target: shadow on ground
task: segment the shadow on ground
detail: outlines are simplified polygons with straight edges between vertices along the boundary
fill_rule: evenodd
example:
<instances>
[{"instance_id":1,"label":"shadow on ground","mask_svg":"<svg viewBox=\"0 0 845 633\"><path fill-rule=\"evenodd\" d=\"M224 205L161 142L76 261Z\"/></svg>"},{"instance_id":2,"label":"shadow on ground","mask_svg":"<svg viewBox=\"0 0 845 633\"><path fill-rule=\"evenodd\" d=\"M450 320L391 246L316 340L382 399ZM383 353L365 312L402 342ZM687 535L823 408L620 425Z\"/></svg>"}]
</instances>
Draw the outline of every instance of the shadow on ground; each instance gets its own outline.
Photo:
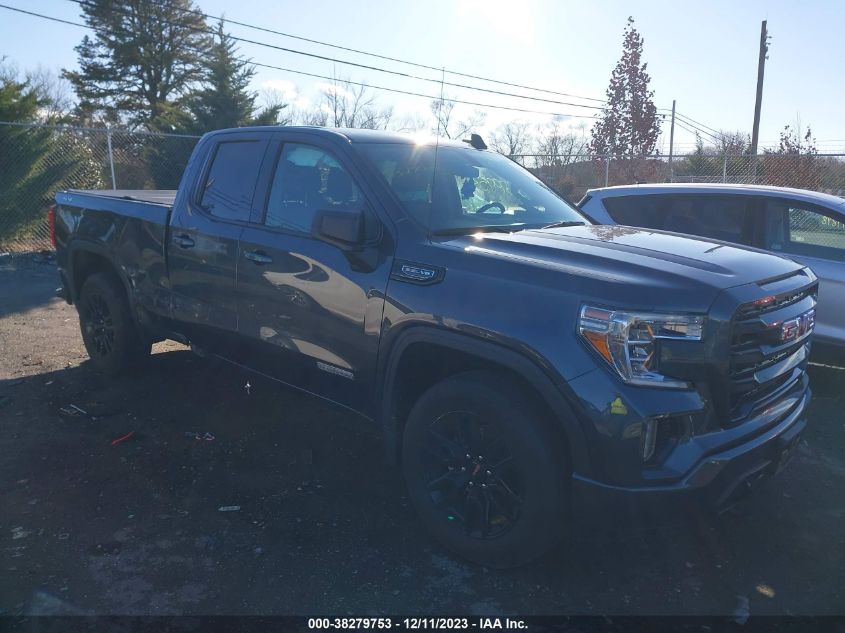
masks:
<instances>
[{"instance_id":1,"label":"shadow on ground","mask_svg":"<svg viewBox=\"0 0 845 633\"><path fill-rule=\"evenodd\" d=\"M841 561L845 552L843 523L845 471L845 370L812 367L814 394L805 441L790 467L729 514L683 526L646 531L615 524L600 532L575 531L561 548L535 565L503 573L468 564L443 552L419 526L405 496L399 472L383 465L379 438L363 422L314 399L224 365L201 359L172 344L159 344L148 366L138 375L110 380L91 371L81 351L74 309L49 297L56 281L34 269L0 282L0 295L27 294L0 323L0 425L0 613L105 614L524 614L730 614L747 607L751 614L836 614L844 609Z\"/></svg>"},{"instance_id":2,"label":"shadow on ground","mask_svg":"<svg viewBox=\"0 0 845 633\"><path fill-rule=\"evenodd\" d=\"M842 501L842 422L837 414L842 380L833 370L814 369L817 389L808 443L788 472L729 515L691 527L590 536L581 532L546 560L524 569L497 573L459 561L442 552L416 523L397 472L383 465L378 437L358 421L315 400L181 350L154 355L148 367L137 376L109 381L82 365L0 384L4 433L0 466L4 569L0 607L8 612L35 612L46 607L94 613L418 613L422 612L531 613L731 613L744 596L754 612L832 613L841 606Z\"/></svg>"},{"instance_id":3,"label":"shadow on ground","mask_svg":"<svg viewBox=\"0 0 845 633\"><path fill-rule=\"evenodd\" d=\"M27 253L14 255L3 254L0 258L0 288L7 289L14 288L14 292L3 292L0 296L0 318L17 313L23 313L31 309L46 305L54 296L53 291L60 285L52 254L48 255ZM45 286L50 289L45 293Z\"/></svg>"}]
</instances>

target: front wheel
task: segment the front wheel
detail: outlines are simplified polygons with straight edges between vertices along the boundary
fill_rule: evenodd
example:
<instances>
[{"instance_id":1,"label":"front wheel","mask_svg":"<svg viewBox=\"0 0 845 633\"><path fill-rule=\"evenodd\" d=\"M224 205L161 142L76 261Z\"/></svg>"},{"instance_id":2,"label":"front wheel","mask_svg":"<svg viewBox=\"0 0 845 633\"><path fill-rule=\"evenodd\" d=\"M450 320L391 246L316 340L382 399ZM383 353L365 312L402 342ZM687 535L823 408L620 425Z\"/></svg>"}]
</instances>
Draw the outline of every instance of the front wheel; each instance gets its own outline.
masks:
<instances>
[{"instance_id":1,"label":"front wheel","mask_svg":"<svg viewBox=\"0 0 845 633\"><path fill-rule=\"evenodd\" d=\"M403 469L412 502L424 524L445 547L470 560L493 568L508 568L528 563L554 547L564 535L568 502L568 462L565 449L521 392L497 374L486 372L468 372L444 380L429 389L414 406L408 418L403 437Z\"/></svg>"},{"instance_id":2,"label":"front wheel","mask_svg":"<svg viewBox=\"0 0 845 633\"><path fill-rule=\"evenodd\" d=\"M101 272L87 277L82 286L77 302L82 338L88 354L94 366L105 374L116 375L137 367L150 353L150 342L142 340L131 314L124 290L114 278Z\"/></svg>"}]
</instances>

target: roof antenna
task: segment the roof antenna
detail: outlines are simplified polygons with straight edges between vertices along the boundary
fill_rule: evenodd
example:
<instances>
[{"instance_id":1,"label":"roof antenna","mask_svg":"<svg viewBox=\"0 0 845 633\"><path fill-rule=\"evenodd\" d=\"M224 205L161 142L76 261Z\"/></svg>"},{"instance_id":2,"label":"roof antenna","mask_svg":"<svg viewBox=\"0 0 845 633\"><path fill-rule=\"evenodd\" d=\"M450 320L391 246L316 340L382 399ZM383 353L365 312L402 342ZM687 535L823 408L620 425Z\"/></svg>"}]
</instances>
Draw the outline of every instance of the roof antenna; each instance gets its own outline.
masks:
<instances>
[{"instance_id":1,"label":"roof antenna","mask_svg":"<svg viewBox=\"0 0 845 633\"><path fill-rule=\"evenodd\" d=\"M463 141L471 146L476 149L480 150L484 150L489 149L487 145L479 134L472 133L469 139L464 139Z\"/></svg>"}]
</instances>

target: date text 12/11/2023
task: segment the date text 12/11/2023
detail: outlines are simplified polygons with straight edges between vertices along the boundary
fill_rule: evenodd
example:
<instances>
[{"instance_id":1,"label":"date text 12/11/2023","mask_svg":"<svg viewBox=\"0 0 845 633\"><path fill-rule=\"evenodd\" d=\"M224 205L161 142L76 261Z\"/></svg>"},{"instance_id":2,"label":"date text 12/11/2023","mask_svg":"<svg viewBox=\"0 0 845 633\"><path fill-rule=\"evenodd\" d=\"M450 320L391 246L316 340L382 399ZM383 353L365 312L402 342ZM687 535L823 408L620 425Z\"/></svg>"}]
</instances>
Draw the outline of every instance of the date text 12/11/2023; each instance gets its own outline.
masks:
<instances>
[{"instance_id":1,"label":"date text 12/11/2023","mask_svg":"<svg viewBox=\"0 0 845 633\"><path fill-rule=\"evenodd\" d=\"M347 617L343 618L308 618L308 628L313 630L328 629L351 629L358 630L362 629L385 630L393 629L420 630L444 630L448 629L457 630L520 630L528 628L524 620L516 618L482 617L477 618L413 617L400 618L380 617L362 618Z\"/></svg>"}]
</instances>

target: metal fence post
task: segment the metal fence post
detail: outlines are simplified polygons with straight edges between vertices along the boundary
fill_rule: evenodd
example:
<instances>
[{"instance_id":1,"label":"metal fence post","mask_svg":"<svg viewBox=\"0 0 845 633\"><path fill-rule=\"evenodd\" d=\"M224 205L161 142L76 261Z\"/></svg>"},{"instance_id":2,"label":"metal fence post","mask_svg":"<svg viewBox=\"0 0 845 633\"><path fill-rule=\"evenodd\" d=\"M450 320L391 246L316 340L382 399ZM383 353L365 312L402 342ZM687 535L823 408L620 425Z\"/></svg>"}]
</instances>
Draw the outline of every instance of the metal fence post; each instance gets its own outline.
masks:
<instances>
[{"instance_id":1,"label":"metal fence post","mask_svg":"<svg viewBox=\"0 0 845 633\"><path fill-rule=\"evenodd\" d=\"M607 187L609 183L609 172L611 156L608 154L606 157L605 184L603 186Z\"/></svg>"},{"instance_id":2,"label":"metal fence post","mask_svg":"<svg viewBox=\"0 0 845 633\"><path fill-rule=\"evenodd\" d=\"M722 180L723 184L727 182L727 167L728 155L726 151L723 160Z\"/></svg>"},{"instance_id":3,"label":"metal fence post","mask_svg":"<svg viewBox=\"0 0 845 633\"><path fill-rule=\"evenodd\" d=\"M116 190L117 189L115 173L114 164L112 144L112 133L110 127L111 126L107 126L107 139L108 155L109 159L110 169L112 184L112 188Z\"/></svg>"}]
</instances>

